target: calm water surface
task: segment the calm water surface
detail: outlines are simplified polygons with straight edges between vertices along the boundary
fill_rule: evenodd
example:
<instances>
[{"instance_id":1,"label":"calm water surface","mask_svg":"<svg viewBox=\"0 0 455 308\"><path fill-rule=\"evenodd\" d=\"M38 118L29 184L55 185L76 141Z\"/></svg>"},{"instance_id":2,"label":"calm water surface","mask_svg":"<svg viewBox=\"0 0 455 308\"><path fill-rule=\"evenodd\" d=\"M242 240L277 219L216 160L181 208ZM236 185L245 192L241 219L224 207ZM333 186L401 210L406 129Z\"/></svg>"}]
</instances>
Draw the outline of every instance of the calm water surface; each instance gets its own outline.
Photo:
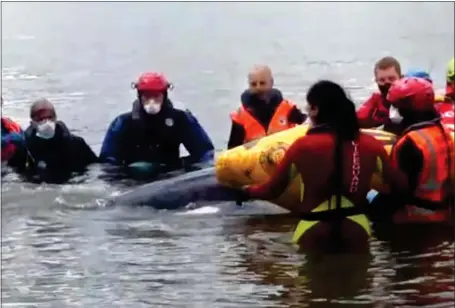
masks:
<instances>
[{"instance_id":1,"label":"calm water surface","mask_svg":"<svg viewBox=\"0 0 455 308\"><path fill-rule=\"evenodd\" d=\"M365 307L451 307L454 303L454 258L453 231L427 228L390 230L379 230L372 244L372 256L342 256L312 260L296 253L289 243L295 220L268 205L259 203L237 210L233 204L222 204L195 212L157 212L151 209L105 208L105 199L121 190L120 186L105 183L97 178L98 172L95 167L88 175L61 186L23 184L13 175L2 180L2 307L15 307L327 307L359 305ZM173 98L184 102L196 115L209 132L219 150L224 148L228 139L229 112L237 106L240 92L244 89L246 72L253 63L269 63L274 71L276 84L289 97L303 107L306 88L317 78L328 77L343 83L358 102L366 98L374 87L372 80L372 65L379 57L390 54L401 60L404 67L421 67L430 69L438 86L443 87L445 63L454 53L454 3L448 3L71 3L2 3L2 96L6 100L2 112L27 125L30 100L44 96L55 102L59 116L97 151L109 122L118 114L129 109L135 96L129 85L143 70L165 71L175 85Z\"/></svg>"}]
</instances>

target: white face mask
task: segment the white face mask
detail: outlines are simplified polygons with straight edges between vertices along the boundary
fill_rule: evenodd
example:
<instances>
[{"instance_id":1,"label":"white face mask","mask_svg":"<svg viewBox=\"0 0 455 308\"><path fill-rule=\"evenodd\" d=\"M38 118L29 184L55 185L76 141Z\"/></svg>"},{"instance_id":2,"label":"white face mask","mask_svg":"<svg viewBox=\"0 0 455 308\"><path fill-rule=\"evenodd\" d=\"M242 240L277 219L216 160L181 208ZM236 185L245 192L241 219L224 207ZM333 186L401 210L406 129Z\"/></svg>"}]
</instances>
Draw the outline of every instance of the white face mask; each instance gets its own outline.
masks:
<instances>
[{"instance_id":1,"label":"white face mask","mask_svg":"<svg viewBox=\"0 0 455 308\"><path fill-rule=\"evenodd\" d=\"M399 122L403 119L398 110L398 109L393 106L390 106L389 113L389 118L394 122Z\"/></svg>"},{"instance_id":2,"label":"white face mask","mask_svg":"<svg viewBox=\"0 0 455 308\"><path fill-rule=\"evenodd\" d=\"M54 121L47 120L37 124L37 131L36 136L43 139L49 139L53 138L55 134L55 130L56 124Z\"/></svg>"},{"instance_id":3,"label":"white face mask","mask_svg":"<svg viewBox=\"0 0 455 308\"><path fill-rule=\"evenodd\" d=\"M149 114L156 114L160 112L161 108L161 103L158 102L153 99L150 99L146 101L144 105L144 110Z\"/></svg>"}]
</instances>

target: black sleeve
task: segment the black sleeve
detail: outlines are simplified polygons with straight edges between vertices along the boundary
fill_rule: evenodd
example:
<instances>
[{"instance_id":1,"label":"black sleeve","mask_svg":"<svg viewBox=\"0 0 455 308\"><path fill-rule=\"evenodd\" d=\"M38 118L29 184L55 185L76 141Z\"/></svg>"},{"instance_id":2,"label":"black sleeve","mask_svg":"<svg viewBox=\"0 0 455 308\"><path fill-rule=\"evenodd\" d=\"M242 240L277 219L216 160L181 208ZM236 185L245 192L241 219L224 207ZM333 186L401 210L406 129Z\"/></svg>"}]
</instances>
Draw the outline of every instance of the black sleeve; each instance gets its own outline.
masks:
<instances>
[{"instance_id":1,"label":"black sleeve","mask_svg":"<svg viewBox=\"0 0 455 308\"><path fill-rule=\"evenodd\" d=\"M93 151L85 141L84 139L78 136L73 136L72 140L73 144L73 162L76 169L84 168L93 163L98 162L98 158Z\"/></svg>"},{"instance_id":2,"label":"black sleeve","mask_svg":"<svg viewBox=\"0 0 455 308\"><path fill-rule=\"evenodd\" d=\"M233 121L232 120L231 132L230 130L230 135L227 147L229 149L242 145L245 137L245 131L243 127L237 123Z\"/></svg>"},{"instance_id":3,"label":"black sleeve","mask_svg":"<svg viewBox=\"0 0 455 308\"><path fill-rule=\"evenodd\" d=\"M420 173L423 167L423 156L421 152L415 145L412 140L408 139L400 146L397 152L397 158L400 169L407 175L409 186L410 192L414 192L416 190Z\"/></svg>"},{"instance_id":4,"label":"black sleeve","mask_svg":"<svg viewBox=\"0 0 455 308\"><path fill-rule=\"evenodd\" d=\"M302 112L299 108L295 107L294 107L289 114L288 120L290 123L301 124L306 121L306 120L308 116Z\"/></svg>"}]
</instances>

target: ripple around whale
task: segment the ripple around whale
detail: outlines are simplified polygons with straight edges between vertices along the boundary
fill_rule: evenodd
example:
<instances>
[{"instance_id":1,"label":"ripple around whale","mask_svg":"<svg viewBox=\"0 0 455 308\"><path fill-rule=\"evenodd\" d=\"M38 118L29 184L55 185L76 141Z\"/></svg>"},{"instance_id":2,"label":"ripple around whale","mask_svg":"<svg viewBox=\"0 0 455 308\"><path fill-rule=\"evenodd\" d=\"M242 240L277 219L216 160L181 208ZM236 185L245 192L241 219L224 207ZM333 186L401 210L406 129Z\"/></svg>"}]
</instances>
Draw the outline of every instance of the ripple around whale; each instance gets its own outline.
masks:
<instances>
[{"instance_id":1,"label":"ripple around whale","mask_svg":"<svg viewBox=\"0 0 455 308\"><path fill-rule=\"evenodd\" d=\"M305 91L318 78L331 78L349 87L354 100L360 104L377 88L372 83L374 61L385 55L396 55L405 69L416 66L430 69L437 88L444 87L446 62L454 54L454 4L449 2L398 2L393 4L381 2L295 2L283 3L221 2L213 3L191 2L1 2L3 114L28 126L30 102L43 95L56 103L58 116L81 135L97 153L107 128L114 117L129 110L136 94L129 87L140 72L158 70L166 73L176 87L170 95L186 104L211 136L217 149L225 149L230 127L229 113L239 107L239 94L246 85L246 72L254 64L268 63L274 72L276 85L301 107L305 109ZM422 226L406 233L401 229L376 235L371 244L372 260L308 260L295 252L289 242L297 220L289 215L269 215L271 211L280 208L257 204L257 212L251 213L253 201L238 209L231 201L203 208L221 208L216 215L203 215L208 211L157 211L150 207L87 205L94 199L105 199L130 184L106 182L95 174L87 174L88 180L59 187L27 184L18 180L2 179L1 213L2 243L2 280L1 305L7 307L114 307L236 308L342 307L454 307L454 240ZM36 39L13 39L22 35L32 36ZM25 80L26 74L40 77Z\"/></svg>"}]
</instances>

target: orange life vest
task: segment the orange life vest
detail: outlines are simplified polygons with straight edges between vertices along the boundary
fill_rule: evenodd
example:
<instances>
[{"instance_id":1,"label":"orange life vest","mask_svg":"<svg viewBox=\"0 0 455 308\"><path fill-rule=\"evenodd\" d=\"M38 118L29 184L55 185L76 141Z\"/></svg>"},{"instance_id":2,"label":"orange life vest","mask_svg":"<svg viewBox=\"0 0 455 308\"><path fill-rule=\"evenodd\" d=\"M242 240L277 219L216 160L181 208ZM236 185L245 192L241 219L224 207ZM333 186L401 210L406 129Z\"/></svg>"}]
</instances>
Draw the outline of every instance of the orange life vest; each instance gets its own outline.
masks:
<instances>
[{"instance_id":1,"label":"orange life vest","mask_svg":"<svg viewBox=\"0 0 455 308\"><path fill-rule=\"evenodd\" d=\"M448 130L444 128L444 135L439 127L435 125L431 125L418 129L410 131L403 136L396 144L392 150L392 160L396 165L397 161L396 150L406 139L411 139L423 155L423 167L419 177L417 186L413 197L427 201L438 203L446 201L448 196L453 193L454 165L454 142ZM413 206L407 205L404 210L397 213L395 220L418 222L441 221L446 220L451 214L449 204L447 210L429 211Z\"/></svg>"},{"instance_id":2,"label":"orange life vest","mask_svg":"<svg viewBox=\"0 0 455 308\"><path fill-rule=\"evenodd\" d=\"M263 137L275 133L297 126L295 123L289 123L288 118L291 111L295 106L295 104L287 100L283 100L277 107L273 116L268 126L267 131L264 128L251 114L242 104L238 110L231 113L231 119L238 124L244 127L245 133L245 137L243 143L246 143Z\"/></svg>"},{"instance_id":3,"label":"orange life vest","mask_svg":"<svg viewBox=\"0 0 455 308\"><path fill-rule=\"evenodd\" d=\"M22 131L20 125L16 123L10 119L6 118L1 118L2 129L4 127L8 134L9 133L21 133ZM12 157L13 157L16 150L16 146L13 144L7 144L6 146L1 149L1 160L3 161L8 160Z\"/></svg>"}]
</instances>

